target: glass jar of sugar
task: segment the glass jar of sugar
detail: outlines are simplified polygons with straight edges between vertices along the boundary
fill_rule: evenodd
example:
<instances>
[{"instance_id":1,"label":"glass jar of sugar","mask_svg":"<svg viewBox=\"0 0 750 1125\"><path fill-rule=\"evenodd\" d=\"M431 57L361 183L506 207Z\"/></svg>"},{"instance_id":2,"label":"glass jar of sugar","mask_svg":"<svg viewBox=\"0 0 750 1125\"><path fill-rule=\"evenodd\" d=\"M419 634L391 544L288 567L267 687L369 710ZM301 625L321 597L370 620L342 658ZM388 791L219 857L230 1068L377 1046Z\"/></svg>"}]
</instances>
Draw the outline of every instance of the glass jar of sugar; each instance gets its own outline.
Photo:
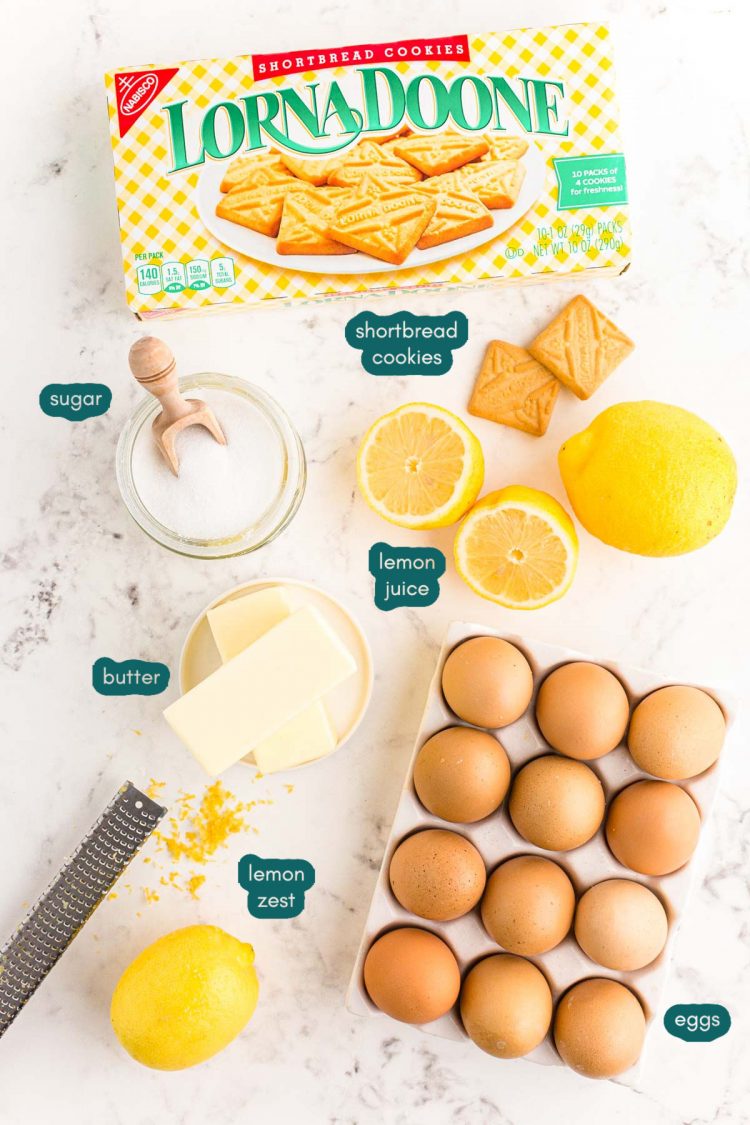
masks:
<instances>
[{"instance_id":1,"label":"glass jar of sugar","mask_svg":"<svg viewBox=\"0 0 750 1125\"><path fill-rule=\"evenodd\" d=\"M120 491L129 512L144 532L163 546L175 552L195 558L226 558L250 552L273 540L291 521L301 502L306 482L306 463L302 441L284 411L268 394L242 379L218 373L200 373L179 380L180 391L203 400L213 411L228 441L222 447L203 426L190 426L176 439L180 468L178 477L172 473L152 436L152 422L161 409L158 400L147 395L124 426L117 446L116 469Z\"/></svg>"}]
</instances>

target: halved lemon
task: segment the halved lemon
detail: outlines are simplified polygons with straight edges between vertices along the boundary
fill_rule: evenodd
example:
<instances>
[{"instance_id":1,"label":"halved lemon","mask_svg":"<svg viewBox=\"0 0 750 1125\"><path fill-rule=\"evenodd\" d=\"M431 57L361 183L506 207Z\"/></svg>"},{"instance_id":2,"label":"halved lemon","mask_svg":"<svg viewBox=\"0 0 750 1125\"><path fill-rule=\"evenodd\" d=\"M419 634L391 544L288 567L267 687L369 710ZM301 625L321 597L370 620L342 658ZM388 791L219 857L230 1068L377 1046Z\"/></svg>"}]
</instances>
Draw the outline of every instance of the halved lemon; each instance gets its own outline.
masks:
<instances>
[{"instance_id":1,"label":"halved lemon","mask_svg":"<svg viewBox=\"0 0 750 1125\"><path fill-rule=\"evenodd\" d=\"M510 486L485 496L468 514L457 532L454 549L457 570L466 583L479 595L505 607L517 609L533 609L542 607L561 597L571 585L578 560L578 540L572 521L560 504L547 493L523 486Z\"/></svg>"},{"instance_id":2,"label":"halved lemon","mask_svg":"<svg viewBox=\"0 0 750 1125\"><path fill-rule=\"evenodd\" d=\"M481 445L476 437L458 417L443 408L428 403L409 403L383 416L366 433L359 450L357 462L358 483L364 499L375 512L392 523L411 529L427 529L447 526L457 521L474 503L483 483L484 461Z\"/></svg>"}]
</instances>

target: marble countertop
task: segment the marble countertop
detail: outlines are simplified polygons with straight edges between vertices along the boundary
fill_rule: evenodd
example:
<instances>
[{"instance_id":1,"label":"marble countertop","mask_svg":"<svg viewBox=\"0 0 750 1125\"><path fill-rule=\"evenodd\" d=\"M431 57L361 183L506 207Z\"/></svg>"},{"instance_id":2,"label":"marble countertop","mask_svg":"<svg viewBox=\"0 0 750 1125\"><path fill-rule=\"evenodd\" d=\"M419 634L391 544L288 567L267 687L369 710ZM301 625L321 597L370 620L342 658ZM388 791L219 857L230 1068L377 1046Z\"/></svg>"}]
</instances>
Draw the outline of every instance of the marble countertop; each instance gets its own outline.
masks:
<instances>
[{"instance_id":1,"label":"marble countertop","mask_svg":"<svg viewBox=\"0 0 750 1125\"><path fill-rule=\"evenodd\" d=\"M0 1045L1 1125L287 1122L395 1125L536 1125L539 1121L691 1123L750 1120L750 1077L743 1054L750 1032L749 772L742 726L724 765L721 788L689 909L678 936L665 1003L717 1001L733 1011L733 1031L709 1046L671 1039L656 1020L638 1090L584 1080L561 1068L496 1062L467 1044L441 1041L382 1018L358 1019L342 1003L439 642L451 619L471 620L683 678L718 682L742 696L750 674L747 560L750 549L746 457L733 520L719 539L700 553L668 561L619 554L584 535L578 579L563 601L523 618L478 600L449 572L436 606L384 615L373 606L366 550L385 530L355 494L353 464L358 435L384 409L423 395L461 409L487 339L532 335L579 287L570 283L381 299L376 311L466 312L471 336L449 376L433 382L374 380L343 341L344 324L362 305L348 302L180 320L161 328L186 372L213 369L254 380L288 407L302 435L310 463L309 488L297 519L277 541L253 557L204 563L169 555L139 532L121 504L112 466L117 433L139 396L127 373L126 354L140 329L125 309L101 75L115 65L326 42L353 42L456 32L455 5L439 0L405 16L399 0L352 6L333 0L257 8L231 0L209 10L201 1L73 0L64 5L18 7L7 31L3 178L5 268L0 275L7 332L0 456L6 486L2 509L1 733L5 770L0 796L0 934L9 931L124 778L165 780L167 801L206 782L162 725L160 699L102 698L91 690L91 663L101 654L176 662L186 628L208 600L244 579L280 575L320 582L347 603L365 626L377 663L374 698L359 734L341 754L294 778L260 780L238 766L225 781L242 800L269 800L250 814L253 828L218 855L198 902L168 888L150 905L139 890L149 874L140 858L130 867L118 897L100 908ZM488 484L520 480L562 495L553 452L610 402L646 397L677 403L705 415L742 455L747 445L748 141L741 119L745 64L740 3L606 0L563 10L551 0L504 6L468 0L458 30L603 17L614 22L637 248L628 274L586 288L638 343L637 351L589 404L562 398L545 442L533 443L508 430L490 447ZM155 936L191 921L213 922L254 942L263 998L249 1029L223 1055L192 1071L166 1075L141 1068L123 1053L108 1024L111 989L129 959ZM254 847L268 855L303 855L315 864L319 880L302 917L288 923L250 919L235 878L237 857ZM114 388L113 409L103 417L76 426L41 415L36 398L45 382L103 380ZM448 550L450 531L429 540Z\"/></svg>"}]
</instances>

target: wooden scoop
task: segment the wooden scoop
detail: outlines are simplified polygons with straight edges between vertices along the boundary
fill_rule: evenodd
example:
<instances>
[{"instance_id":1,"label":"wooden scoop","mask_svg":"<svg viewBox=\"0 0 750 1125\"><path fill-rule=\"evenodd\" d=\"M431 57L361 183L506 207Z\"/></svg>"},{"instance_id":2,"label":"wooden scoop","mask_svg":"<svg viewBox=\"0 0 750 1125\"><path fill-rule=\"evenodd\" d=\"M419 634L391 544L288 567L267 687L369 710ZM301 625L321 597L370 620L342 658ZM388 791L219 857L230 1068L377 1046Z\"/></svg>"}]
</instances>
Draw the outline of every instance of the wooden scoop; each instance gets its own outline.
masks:
<instances>
[{"instance_id":1,"label":"wooden scoop","mask_svg":"<svg viewBox=\"0 0 750 1125\"><path fill-rule=\"evenodd\" d=\"M179 390L175 361L172 351L164 342L155 337L147 336L137 341L130 349L129 362L132 373L137 381L160 401L162 409L153 422L153 434L157 445L175 476L179 476L179 461L175 447L176 438L186 428L193 425L203 425L219 444L226 445L226 438L213 412L201 399L185 399Z\"/></svg>"}]
</instances>

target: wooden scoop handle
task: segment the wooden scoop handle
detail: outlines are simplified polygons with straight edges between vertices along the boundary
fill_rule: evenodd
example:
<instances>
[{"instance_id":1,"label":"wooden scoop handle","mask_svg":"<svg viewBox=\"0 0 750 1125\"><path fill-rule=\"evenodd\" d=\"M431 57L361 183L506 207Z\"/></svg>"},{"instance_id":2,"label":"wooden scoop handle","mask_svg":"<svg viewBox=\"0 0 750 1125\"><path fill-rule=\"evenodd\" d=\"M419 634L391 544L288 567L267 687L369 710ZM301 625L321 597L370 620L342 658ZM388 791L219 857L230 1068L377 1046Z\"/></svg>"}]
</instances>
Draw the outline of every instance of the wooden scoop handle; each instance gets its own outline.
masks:
<instances>
[{"instance_id":1,"label":"wooden scoop handle","mask_svg":"<svg viewBox=\"0 0 750 1125\"><path fill-rule=\"evenodd\" d=\"M139 383L153 395L159 399L162 409L161 424L168 425L193 412L195 408L180 394L174 356L171 350L163 341L151 336L145 336L132 345L129 354L129 362L132 374Z\"/></svg>"}]
</instances>

